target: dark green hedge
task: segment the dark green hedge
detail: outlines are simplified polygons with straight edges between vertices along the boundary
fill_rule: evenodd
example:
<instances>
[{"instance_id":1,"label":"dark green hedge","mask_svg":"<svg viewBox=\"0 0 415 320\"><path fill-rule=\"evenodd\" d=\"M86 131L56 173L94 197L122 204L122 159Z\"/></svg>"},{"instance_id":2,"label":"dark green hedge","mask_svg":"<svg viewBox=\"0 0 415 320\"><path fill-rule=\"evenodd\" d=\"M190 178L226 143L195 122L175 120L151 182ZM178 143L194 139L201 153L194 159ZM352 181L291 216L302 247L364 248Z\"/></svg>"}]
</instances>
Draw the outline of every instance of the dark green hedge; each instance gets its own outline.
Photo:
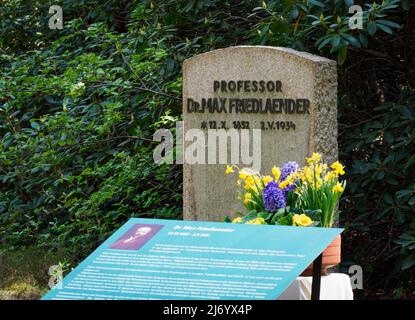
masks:
<instances>
[{"instance_id":1,"label":"dark green hedge","mask_svg":"<svg viewBox=\"0 0 415 320\"><path fill-rule=\"evenodd\" d=\"M0 239L2 248L43 247L52 250L63 246L73 254L73 259L81 259L131 216L178 218L181 213L181 166L155 166L152 157L152 135L156 127L172 127L181 116L181 62L196 54L231 45L254 44L291 47L337 59L339 63L339 132L340 158L347 166L348 189L341 206L343 213L340 221L346 228L344 239L344 264L361 264L364 270L366 295L372 297L382 296L409 297L414 290L415 250L415 113L414 109L415 49L415 20L414 7L409 0L369 1L354 1L363 7L365 19L362 30L350 30L348 8L353 0L301 1L228 1L204 0L128 1L110 0L60 1L64 14L64 30L48 30L48 9L55 1L5 0L0 8Z\"/></svg>"}]
</instances>

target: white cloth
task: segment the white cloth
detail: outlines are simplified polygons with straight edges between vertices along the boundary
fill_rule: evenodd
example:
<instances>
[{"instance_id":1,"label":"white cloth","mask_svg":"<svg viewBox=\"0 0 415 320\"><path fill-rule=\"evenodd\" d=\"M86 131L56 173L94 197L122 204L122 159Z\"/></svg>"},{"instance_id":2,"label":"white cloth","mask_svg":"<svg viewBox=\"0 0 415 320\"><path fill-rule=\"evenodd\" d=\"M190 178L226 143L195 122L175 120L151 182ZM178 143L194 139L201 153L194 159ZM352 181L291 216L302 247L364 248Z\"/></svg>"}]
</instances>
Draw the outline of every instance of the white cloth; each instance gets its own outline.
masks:
<instances>
[{"instance_id":1,"label":"white cloth","mask_svg":"<svg viewBox=\"0 0 415 320\"><path fill-rule=\"evenodd\" d=\"M350 278L347 274L337 273L333 273L321 277L320 300L353 300L353 293L351 285ZM305 277L299 276L291 284L276 300L311 300L312 277Z\"/></svg>"}]
</instances>

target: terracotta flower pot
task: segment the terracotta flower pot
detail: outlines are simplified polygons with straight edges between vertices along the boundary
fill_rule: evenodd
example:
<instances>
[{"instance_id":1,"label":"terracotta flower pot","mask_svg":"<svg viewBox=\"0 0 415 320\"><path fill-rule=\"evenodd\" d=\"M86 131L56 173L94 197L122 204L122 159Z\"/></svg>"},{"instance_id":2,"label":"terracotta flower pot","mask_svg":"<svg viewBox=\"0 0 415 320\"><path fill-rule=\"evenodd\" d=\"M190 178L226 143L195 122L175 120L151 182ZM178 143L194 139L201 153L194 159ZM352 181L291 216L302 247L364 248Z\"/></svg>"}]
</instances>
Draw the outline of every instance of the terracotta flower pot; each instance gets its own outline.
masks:
<instances>
[{"instance_id":1,"label":"terracotta flower pot","mask_svg":"<svg viewBox=\"0 0 415 320\"><path fill-rule=\"evenodd\" d=\"M322 269L321 271L322 275L328 274L327 273L327 269L331 267L335 266L341 262L341 237L339 234L335 239L323 252L322 265ZM312 276L313 272L313 263L311 263L303 272L300 276Z\"/></svg>"}]
</instances>

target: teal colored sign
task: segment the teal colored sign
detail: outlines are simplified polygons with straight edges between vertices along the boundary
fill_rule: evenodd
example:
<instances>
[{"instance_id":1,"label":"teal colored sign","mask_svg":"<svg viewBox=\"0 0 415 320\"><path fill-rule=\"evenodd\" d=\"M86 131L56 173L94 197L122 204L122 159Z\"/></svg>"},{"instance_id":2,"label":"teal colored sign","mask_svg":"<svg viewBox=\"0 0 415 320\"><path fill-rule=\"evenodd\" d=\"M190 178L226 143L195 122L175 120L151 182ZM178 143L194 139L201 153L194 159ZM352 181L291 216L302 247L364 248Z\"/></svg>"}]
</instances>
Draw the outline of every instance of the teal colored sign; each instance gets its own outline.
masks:
<instances>
[{"instance_id":1,"label":"teal colored sign","mask_svg":"<svg viewBox=\"0 0 415 320\"><path fill-rule=\"evenodd\" d=\"M237 300L276 299L291 283L344 229L234 224L227 223L147 219L137 219L133 218L125 224L42 298L46 300L55 299L79 299L83 300L98 299L202 299L233 299Z\"/></svg>"}]
</instances>

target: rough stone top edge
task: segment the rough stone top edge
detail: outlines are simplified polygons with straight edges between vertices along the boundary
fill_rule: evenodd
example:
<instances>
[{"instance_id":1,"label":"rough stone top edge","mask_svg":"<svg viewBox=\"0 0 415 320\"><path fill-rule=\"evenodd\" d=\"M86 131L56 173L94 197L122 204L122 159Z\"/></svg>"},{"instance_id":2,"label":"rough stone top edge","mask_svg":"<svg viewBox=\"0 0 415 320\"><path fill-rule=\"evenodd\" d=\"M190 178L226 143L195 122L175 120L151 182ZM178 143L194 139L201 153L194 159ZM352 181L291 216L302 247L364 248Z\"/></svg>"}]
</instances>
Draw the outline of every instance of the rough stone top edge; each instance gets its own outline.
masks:
<instances>
[{"instance_id":1,"label":"rough stone top edge","mask_svg":"<svg viewBox=\"0 0 415 320\"><path fill-rule=\"evenodd\" d=\"M277 51L284 53L288 55L292 55L305 61L306 62L313 62L319 64L330 64L337 65L337 61L323 57L306 52L299 51L289 48L282 47L262 46L256 46L243 45L239 46L233 46L214 50L200 54L194 56L183 61L183 65L193 62L195 62L200 59L205 58L209 56L213 56L217 54L225 54L228 52L241 49L263 49Z\"/></svg>"}]
</instances>

